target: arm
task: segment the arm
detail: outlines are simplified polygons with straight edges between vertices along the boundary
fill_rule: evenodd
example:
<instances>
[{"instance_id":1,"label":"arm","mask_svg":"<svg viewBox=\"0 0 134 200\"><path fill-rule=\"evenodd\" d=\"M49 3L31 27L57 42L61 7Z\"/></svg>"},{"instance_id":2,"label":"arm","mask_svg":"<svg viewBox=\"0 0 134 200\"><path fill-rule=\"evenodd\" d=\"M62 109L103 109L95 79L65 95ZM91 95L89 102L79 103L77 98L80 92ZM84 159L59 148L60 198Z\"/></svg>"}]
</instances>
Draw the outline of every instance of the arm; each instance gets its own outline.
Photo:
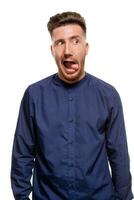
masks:
<instances>
[{"instance_id":1,"label":"arm","mask_svg":"<svg viewBox=\"0 0 134 200\"><path fill-rule=\"evenodd\" d=\"M35 147L35 140L33 124L32 115L32 105L30 102L29 92L28 89L27 89L23 97L20 108L18 120L14 138L13 148L12 155L11 177L11 183L14 196L16 200L29 200L28 196L32 190L32 187L30 181L32 175L32 171L34 164L34 159L35 155L34 151Z\"/></svg>"},{"instance_id":2,"label":"arm","mask_svg":"<svg viewBox=\"0 0 134 200\"><path fill-rule=\"evenodd\" d=\"M106 142L108 157L111 169L113 183L117 197L121 200L131 200L133 197L131 189L131 180L129 156L128 151L126 134L124 120L122 105L119 95L116 92L111 110L111 112L107 129L106 138Z\"/></svg>"}]
</instances>

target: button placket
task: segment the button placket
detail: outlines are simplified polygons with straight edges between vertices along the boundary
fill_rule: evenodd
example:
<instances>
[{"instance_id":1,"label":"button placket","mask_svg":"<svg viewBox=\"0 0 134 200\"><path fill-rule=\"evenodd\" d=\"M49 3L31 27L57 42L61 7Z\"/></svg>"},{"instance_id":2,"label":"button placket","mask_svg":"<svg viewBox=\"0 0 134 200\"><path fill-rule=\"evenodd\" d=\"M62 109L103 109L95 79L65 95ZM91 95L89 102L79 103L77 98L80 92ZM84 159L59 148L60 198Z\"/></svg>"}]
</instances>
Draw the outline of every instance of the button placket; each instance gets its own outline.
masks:
<instances>
[{"instance_id":1,"label":"button placket","mask_svg":"<svg viewBox=\"0 0 134 200\"><path fill-rule=\"evenodd\" d=\"M75 174L75 165L74 167L75 163L75 157L74 140L74 136L75 132L74 134L75 128L75 105L74 107L75 102L74 95L73 96L73 92L70 88L68 91L68 106L69 110L68 115L68 153L69 153L68 155L69 159L68 166L69 170L68 173L69 177L74 178Z\"/></svg>"}]
</instances>

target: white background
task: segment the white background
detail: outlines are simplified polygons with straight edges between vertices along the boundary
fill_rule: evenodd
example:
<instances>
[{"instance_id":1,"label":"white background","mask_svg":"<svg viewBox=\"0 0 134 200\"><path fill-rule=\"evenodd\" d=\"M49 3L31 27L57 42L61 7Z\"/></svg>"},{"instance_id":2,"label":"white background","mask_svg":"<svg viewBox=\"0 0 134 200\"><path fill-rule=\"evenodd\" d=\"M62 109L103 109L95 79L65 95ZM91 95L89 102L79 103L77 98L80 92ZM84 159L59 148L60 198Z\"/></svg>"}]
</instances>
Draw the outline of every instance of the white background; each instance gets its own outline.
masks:
<instances>
[{"instance_id":1,"label":"white background","mask_svg":"<svg viewBox=\"0 0 134 200\"><path fill-rule=\"evenodd\" d=\"M116 87L121 97L123 105L126 125L129 151L131 162L131 171L133 178L134 176L134 121L134 75L133 71L134 65L134 1L132 0L78 0L49 0L48 2L44 0L4 0L0 2L0 198L6 200L13 200L10 184L10 178L11 154L13 138L21 99L26 88L30 84L44 78L58 71L51 55L50 48L51 41L46 26L49 17L59 12L68 11L68 10L80 12L86 20L88 29L87 38L90 45L89 53L86 62L85 70L90 73L108 82Z\"/></svg>"}]
</instances>

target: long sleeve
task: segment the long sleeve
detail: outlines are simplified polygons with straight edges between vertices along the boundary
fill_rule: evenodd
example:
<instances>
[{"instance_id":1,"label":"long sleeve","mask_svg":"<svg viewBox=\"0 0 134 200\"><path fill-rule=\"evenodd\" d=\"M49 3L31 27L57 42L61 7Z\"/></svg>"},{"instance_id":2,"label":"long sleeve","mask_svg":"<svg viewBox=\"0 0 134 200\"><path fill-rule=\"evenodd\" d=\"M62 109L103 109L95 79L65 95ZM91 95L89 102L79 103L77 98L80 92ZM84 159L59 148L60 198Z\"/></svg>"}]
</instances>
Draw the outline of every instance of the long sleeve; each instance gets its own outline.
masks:
<instances>
[{"instance_id":1,"label":"long sleeve","mask_svg":"<svg viewBox=\"0 0 134 200\"><path fill-rule=\"evenodd\" d=\"M106 143L108 155L108 157L111 169L113 183L117 197L117 199L124 200L131 200L133 197L131 189L131 183L130 164L128 151L126 133L124 121L123 110L121 101L120 97L118 93L117 92L114 98L109 121L107 131L106 138Z\"/></svg>"},{"instance_id":2,"label":"long sleeve","mask_svg":"<svg viewBox=\"0 0 134 200\"><path fill-rule=\"evenodd\" d=\"M14 138L12 154L11 178L11 183L14 196L15 200L27 200L29 199L29 195L32 190L31 182L30 181L32 174L32 170L34 165L35 143L34 129L32 115L32 104L30 99L29 90L27 89L24 94L20 107L20 109L17 124Z\"/></svg>"}]
</instances>

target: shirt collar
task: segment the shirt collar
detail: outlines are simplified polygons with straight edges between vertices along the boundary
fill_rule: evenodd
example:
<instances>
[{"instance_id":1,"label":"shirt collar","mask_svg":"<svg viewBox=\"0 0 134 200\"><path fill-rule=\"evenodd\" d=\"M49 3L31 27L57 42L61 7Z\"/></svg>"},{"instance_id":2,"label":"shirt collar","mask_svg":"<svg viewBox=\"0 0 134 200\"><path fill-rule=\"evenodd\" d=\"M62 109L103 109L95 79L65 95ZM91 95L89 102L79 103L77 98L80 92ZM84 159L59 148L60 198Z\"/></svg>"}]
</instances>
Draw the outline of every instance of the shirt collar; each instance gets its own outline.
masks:
<instances>
[{"instance_id":1,"label":"shirt collar","mask_svg":"<svg viewBox=\"0 0 134 200\"><path fill-rule=\"evenodd\" d=\"M64 86L68 88L74 87L78 87L76 86L83 84L86 80L88 76L88 74L86 71L84 77L80 80L76 82L71 84L64 81L58 76L58 73L55 73L53 78L54 82L54 84L58 85L59 86Z\"/></svg>"}]
</instances>

